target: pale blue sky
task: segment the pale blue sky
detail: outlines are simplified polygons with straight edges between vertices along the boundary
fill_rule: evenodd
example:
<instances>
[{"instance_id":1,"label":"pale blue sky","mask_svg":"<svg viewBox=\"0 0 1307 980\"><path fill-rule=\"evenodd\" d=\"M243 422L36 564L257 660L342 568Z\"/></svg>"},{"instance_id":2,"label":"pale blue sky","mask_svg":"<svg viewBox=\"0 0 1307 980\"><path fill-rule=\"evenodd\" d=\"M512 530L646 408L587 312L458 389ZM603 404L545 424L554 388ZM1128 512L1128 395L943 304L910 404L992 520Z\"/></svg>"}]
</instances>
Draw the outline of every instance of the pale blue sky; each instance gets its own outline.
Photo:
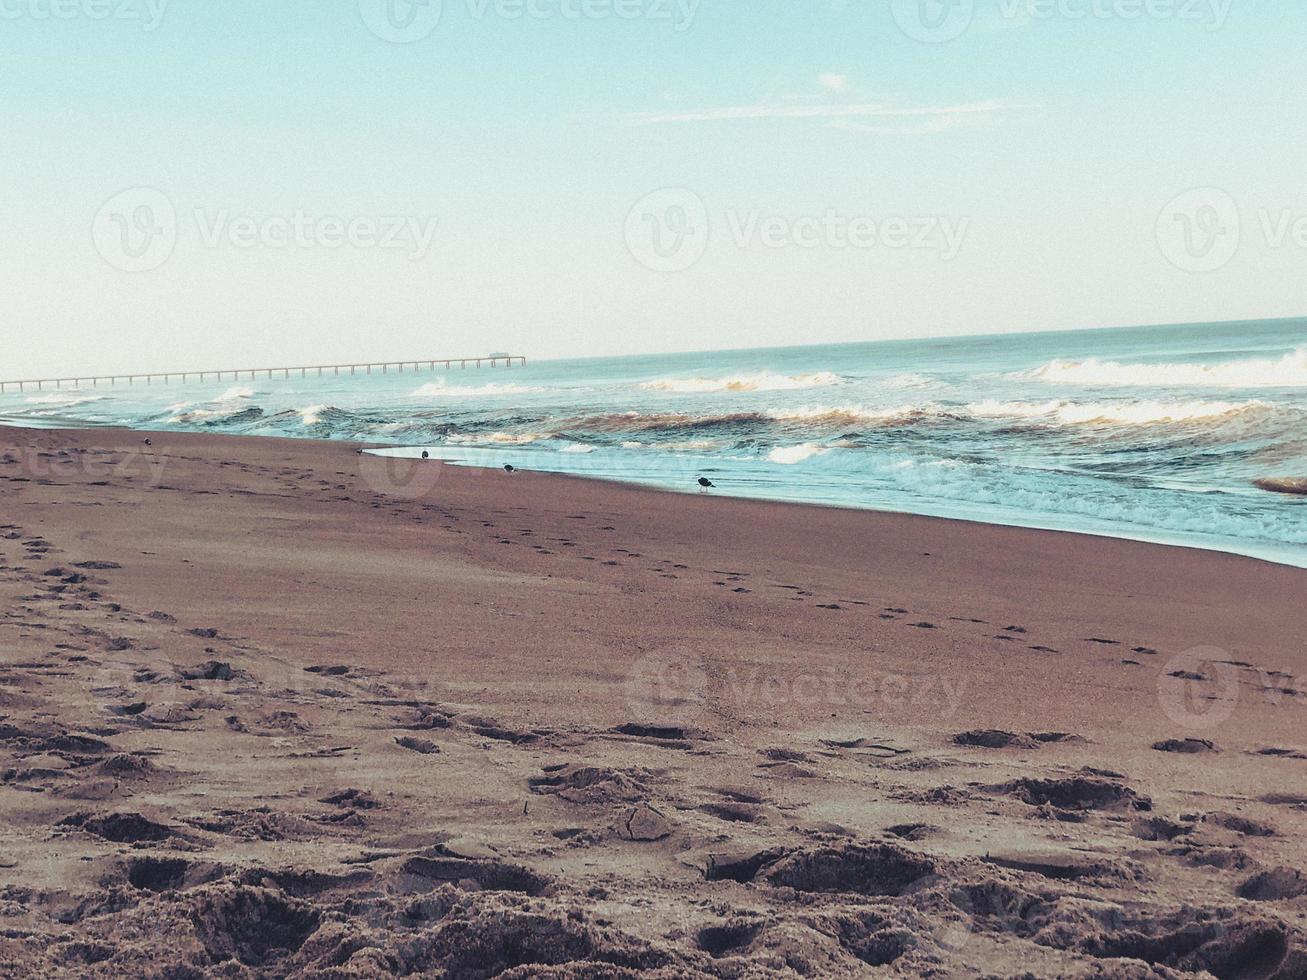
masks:
<instances>
[{"instance_id":1,"label":"pale blue sky","mask_svg":"<svg viewBox=\"0 0 1307 980\"><path fill-rule=\"evenodd\" d=\"M433 27L430 7L414 9L422 39L383 40L387 1L402 25L407 0L171 0L154 23L162 0L0 0L0 199L2 376L430 356L510 350L540 357L875 339L888 337L1296 315L1307 311L1307 243L1266 232L1307 220L1307 93L1301 83L1307 8L1297 0L1033 0L980 0L957 38L921 41L916 0L531 0L535 12L512 18L513 1L446 0ZM1195 187L1217 188L1214 213L1239 223L1239 244L1206 272L1169 252L1158 227L1181 228L1167 204ZM922 233L912 246L839 247L853 222L877 231L899 216ZM153 209L144 271L126 271L114 238L138 218L141 200ZM637 239L659 223L678 251L667 269ZM364 228L353 244L334 244L323 217ZM658 210L665 201L703 203L680 240L681 214ZM309 222L306 240L277 233L299 215ZM634 204L665 187L652 212ZM176 217L156 215L160 194ZM775 241L759 229L775 217ZM393 248L375 247L393 229Z\"/></svg>"}]
</instances>

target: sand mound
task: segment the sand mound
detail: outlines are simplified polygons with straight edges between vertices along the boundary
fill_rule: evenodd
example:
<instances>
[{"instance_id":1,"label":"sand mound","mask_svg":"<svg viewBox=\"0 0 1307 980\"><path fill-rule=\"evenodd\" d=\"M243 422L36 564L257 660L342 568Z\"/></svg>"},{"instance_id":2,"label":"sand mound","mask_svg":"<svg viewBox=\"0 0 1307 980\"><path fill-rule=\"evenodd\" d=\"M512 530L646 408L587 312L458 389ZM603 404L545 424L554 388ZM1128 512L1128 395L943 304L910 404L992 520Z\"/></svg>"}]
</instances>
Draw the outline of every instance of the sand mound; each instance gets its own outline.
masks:
<instances>
[{"instance_id":1,"label":"sand mound","mask_svg":"<svg viewBox=\"0 0 1307 980\"><path fill-rule=\"evenodd\" d=\"M762 876L770 885L791 887L800 892L851 892L868 895L900 895L912 885L935 873L936 864L930 859L890 844L851 844L842 846L801 851L782 859L765 871Z\"/></svg>"},{"instance_id":2,"label":"sand mound","mask_svg":"<svg viewBox=\"0 0 1307 980\"><path fill-rule=\"evenodd\" d=\"M1037 749L1040 743L1031 736L1000 730L978 730L956 734L952 740L959 745L998 749L1010 748Z\"/></svg>"},{"instance_id":3,"label":"sand mound","mask_svg":"<svg viewBox=\"0 0 1307 980\"><path fill-rule=\"evenodd\" d=\"M603 767L579 765L559 765L544 768L544 776L532 778L529 783L532 792L545 795L556 795L573 803L600 803L620 801L632 802L642 800L647 792L643 782L628 772L622 772Z\"/></svg>"},{"instance_id":4,"label":"sand mound","mask_svg":"<svg viewBox=\"0 0 1307 980\"><path fill-rule=\"evenodd\" d=\"M1213 742L1209 740L1196 738L1183 738L1160 741L1153 744L1154 750L1163 752L1185 754L1197 754L1218 752L1219 750Z\"/></svg>"},{"instance_id":5,"label":"sand mound","mask_svg":"<svg viewBox=\"0 0 1307 980\"><path fill-rule=\"evenodd\" d=\"M173 829L149 819L138 813L119 813L100 816L82 814L70 816L61 821L61 825L79 828L109 841L118 843L157 842L174 836Z\"/></svg>"},{"instance_id":6,"label":"sand mound","mask_svg":"<svg viewBox=\"0 0 1307 980\"><path fill-rule=\"evenodd\" d=\"M1272 901L1292 899L1307 893L1307 879L1300 870L1284 867L1278 867L1254 875L1238 887L1236 892L1239 897L1256 901Z\"/></svg>"},{"instance_id":7,"label":"sand mound","mask_svg":"<svg viewBox=\"0 0 1307 980\"><path fill-rule=\"evenodd\" d=\"M404 862L402 873L426 880L428 888L447 883L460 883L470 889L477 890L517 892L534 897L546 894L551 890L551 879L528 869L502 862L451 857L430 858L416 857Z\"/></svg>"},{"instance_id":8,"label":"sand mound","mask_svg":"<svg viewBox=\"0 0 1307 980\"><path fill-rule=\"evenodd\" d=\"M1123 784L1102 779L1083 777L1073 777L1061 779L1021 778L998 787L1001 792L1006 792L1033 806L1051 806L1057 809L1074 811L1130 809L1139 810L1151 810L1151 802Z\"/></svg>"}]
</instances>

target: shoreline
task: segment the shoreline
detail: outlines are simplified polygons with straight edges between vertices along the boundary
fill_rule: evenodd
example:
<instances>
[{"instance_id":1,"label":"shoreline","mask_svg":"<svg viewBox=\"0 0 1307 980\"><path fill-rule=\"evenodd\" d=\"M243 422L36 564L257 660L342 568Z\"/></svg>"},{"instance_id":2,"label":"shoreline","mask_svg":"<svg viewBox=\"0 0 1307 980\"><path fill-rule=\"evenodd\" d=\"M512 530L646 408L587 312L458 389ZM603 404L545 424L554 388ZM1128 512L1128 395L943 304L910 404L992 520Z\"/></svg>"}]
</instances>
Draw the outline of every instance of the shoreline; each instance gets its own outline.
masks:
<instances>
[{"instance_id":1,"label":"shoreline","mask_svg":"<svg viewBox=\"0 0 1307 980\"><path fill-rule=\"evenodd\" d=\"M1049 526L1041 523L1022 523L927 512L922 510L902 510L869 506L860 507L841 503L726 492L717 487L715 495L720 498L757 501L797 507L827 508L854 513L867 513L957 522L963 524L1010 528L1138 543L1197 552L1228 555L1285 567L1307 570L1307 548L1300 547L1304 554L1296 560L1271 557L1264 550L1244 551L1187 541L1179 533L1171 539L1164 535L1150 536L1144 531L1132 534ZM693 496L695 492L655 481L644 481L606 476L597 476L554 470L538 470L555 476L644 489L664 493ZM444 451L442 447L397 445L391 446L375 446L354 442L354 446L369 445L367 452L384 456L391 450L404 450L403 458L415 458L423 450L433 451L432 458L448 464L477 469L494 469L453 455L438 456L433 453ZM476 447L481 452L509 452L491 447Z\"/></svg>"},{"instance_id":2,"label":"shoreline","mask_svg":"<svg viewBox=\"0 0 1307 980\"><path fill-rule=\"evenodd\" d=\"M851 512L923 518L979 525L1083 536L1091 538L1125 541L1205 553L1231 555L1285 567L1307 570L1307 547L1268 542L1264 546L1252 545L1243 548L1231 542L1193 540L1178 532L1171 533L1144 528L1132 533L1105 528L1090 530L1068 526L1050 526L1047 521L1019 523L1015 517L1005 521L940 512L950 510L947 506L935 508L935 512L852 505L844 503L725 492L718 488L714 495L719 498L766 502L799 507L827 508ZM232 439L262 439L291 442L338 444L377 455L393 454L407 458L424 450L432 451L432 459L472 469L493 468L458 456L459 450L451 447L381 443L349 439L327 440L276 435L206 432L172 428L160 429L139 429L116 425L92 426L28 426L0 420L0 429L66 432L115 432L166 435L192 435ZM679 495L696 495L690 490L681 490L667 483L542 469L534 471L569 479L586 480ZM491 447L474 447L474 451L483 453L510 452ZM1303 554L1281 554L1281 549L1295 549ZM1057 516L1049 513L1049 521Z\"/></svg>"},{"instance_id":3,"label":"shoreline","mask_svg":"<svg viewBox=\"0 0 1307 980\"><path fill-rule=\"evenodd\" d=\"M1292 871L1307 862L1307 799L1291 789L1306 767L1307 660L1303 570L1227 554L914 515L675 493L604 481L368 457L344 442L106 429L2 429L0 549L0 769L6 826L0 856L10 927L0 946L17 970L54 962L73 975L148 973L163 961L246 976L438 974L601 977L870 976L881 966L905 974L1179 977L1254 960L1285 980L1307 960Z\"/></svg>"}]
</instances>

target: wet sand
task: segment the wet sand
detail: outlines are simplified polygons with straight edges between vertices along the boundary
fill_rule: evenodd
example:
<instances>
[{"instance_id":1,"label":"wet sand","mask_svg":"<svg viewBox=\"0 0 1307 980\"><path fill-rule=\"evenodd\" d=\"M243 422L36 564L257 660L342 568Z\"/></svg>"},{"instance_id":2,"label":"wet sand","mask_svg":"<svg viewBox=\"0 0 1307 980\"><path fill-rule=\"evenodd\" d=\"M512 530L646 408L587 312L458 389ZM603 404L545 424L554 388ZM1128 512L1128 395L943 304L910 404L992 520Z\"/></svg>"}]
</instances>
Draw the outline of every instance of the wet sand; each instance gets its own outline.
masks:
<instances>
[{"instance_id":1,"label":"wet sand","mask_svg":"<svg viewBox=\"0 0 1307 980\"><path fill-rule=\"evenodd\" d=\"M372 458L340 443L168 434L0 429L0 749L4 750L0 839L0 975L295 976L683 976L1305 976L1307 823L1307 572L1240 557L1124 541L916 517L668 493L596 481Z\"/></svg>"}]
</instances>

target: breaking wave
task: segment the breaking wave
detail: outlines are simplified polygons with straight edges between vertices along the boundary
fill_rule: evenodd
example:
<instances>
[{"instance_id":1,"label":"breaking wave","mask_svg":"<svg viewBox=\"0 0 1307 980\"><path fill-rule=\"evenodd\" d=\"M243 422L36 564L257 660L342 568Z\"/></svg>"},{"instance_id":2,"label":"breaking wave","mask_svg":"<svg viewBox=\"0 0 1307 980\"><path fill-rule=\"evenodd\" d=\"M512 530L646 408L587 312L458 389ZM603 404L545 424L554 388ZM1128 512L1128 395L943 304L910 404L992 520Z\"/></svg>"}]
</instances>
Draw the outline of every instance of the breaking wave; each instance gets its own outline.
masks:
<instances>
[{"instance_id":1,"label":"breaking wave","mask_svg":"<svg viewBox=\"0 0 1307 980\"><path fill-rule=\"evenodd\" d=\"M641 389L686 394L724 392L758 392L791 390L829 386L843 383L844 378L832 372L820 372L808 374L786 375L764 372L758 374L730 376L714 378L673 378L648 381L641 384Z\"/></svg>"},{"instance_id":2,"label":"breaking wave","mask_svg":"<svg viewBox=\"0 0 1307 980\"><path fill-rule=\"evenodd\" d=\"M1219 419L1261 411L1272 411L1273 407L1262 401L1233 402L1211 401L1164 402L1155 400L1081 403L1063 400L1037 403L984 401L967 406L969 414L981 418L1010 418L1036 420L1045 419L1051 422L1069 425L1153 425Z\"/></svg>"},{"instance_id":3,"label":"breaking wave","mask_svg":"<svg viewBox=\"0 0 1307 980\"><path fill-rule=\"evenodd\" d=\"M1030 371L1016 373L1011 377L1063 384L1106 386L1269 388L1307 387L1307 347L1302 347L1278 359L1260 358L1213 364L1185 363L1129 364L1091 359L1082 361L1054 360Z\"/></svg>"},{"instance_id":4,"label":"breaking wave","mask_svg":"<svg viewBox=\"0 0 1307 980\"><path fill-rule=\"evenodd\" d=\"M827 448L811 443L807 443L796 446L778 447L770 451L767 458L769 462L785 465L793 465L815 456L821 455L827 452Z\"/></svg>"}]
</instances>

